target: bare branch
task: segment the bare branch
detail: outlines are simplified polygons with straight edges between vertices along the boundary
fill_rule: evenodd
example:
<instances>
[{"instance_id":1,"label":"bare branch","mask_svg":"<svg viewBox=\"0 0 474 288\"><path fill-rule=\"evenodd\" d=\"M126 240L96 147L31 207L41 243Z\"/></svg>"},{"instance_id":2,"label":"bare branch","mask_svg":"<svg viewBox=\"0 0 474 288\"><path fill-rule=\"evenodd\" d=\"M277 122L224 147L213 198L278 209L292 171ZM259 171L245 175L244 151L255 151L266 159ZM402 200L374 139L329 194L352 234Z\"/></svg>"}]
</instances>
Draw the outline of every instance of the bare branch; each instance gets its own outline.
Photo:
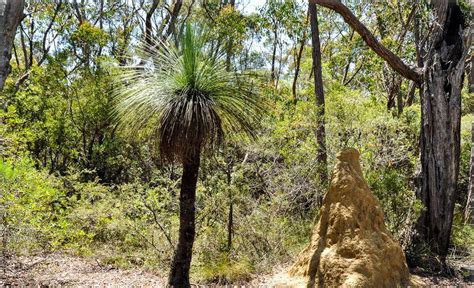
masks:
<instances>
[{"instance_id":1,"label":"bare branch","mask_svg":"<svg viewBox=\"0 0 474 288\"><path fill-rule=\"evenodd\" d=\"M62 4L62 0L58 1L58 2L54 11L54 14L48 26L43 35L42 45L43 53L42 57L41 58L38 62L38 66L41 65L41 64L46 58L50 49L50 47L46 47L47 38L48 34L52 28L52 27L55 22L57 16L61 8Z\"/></svg>"},{"instance_id":2,"label":"bare branch","mask_svg":"<svg viewBox=\"0 0 474 288\"><path fill-rule=\"evenodd\" d=\"M365 25L361 23L353 13L343 4L338 0L309 0L309 2L317 4L335 11L343 17L346 23L350 25L355 30L356 30L369 47L379 56L385 60L391 68L407 79L414 81L418 83L421 81L421 73L413 68L410 67L402 61L399 57L382 45L368 29Z\"/></svg>"}]
</instances>

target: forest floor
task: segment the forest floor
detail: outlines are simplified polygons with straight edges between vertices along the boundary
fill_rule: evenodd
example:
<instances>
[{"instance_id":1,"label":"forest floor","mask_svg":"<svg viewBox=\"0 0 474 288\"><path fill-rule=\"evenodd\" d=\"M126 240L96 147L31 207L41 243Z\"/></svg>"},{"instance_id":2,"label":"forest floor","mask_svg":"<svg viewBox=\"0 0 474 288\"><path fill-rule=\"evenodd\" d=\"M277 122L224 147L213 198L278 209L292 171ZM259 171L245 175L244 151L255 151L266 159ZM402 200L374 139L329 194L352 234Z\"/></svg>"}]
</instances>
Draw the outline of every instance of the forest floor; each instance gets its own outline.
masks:
<instances>
[{"instance_id":1,"label":"forest floor","mask_svg":"<svg viewBox=\"0 0 474 288\"><path fill-rule=\"evenodd\" d=\"M27 286L34 287L164 287L167 279L138 269L126 270L116 269L108 265L104 266L97 261L63 254L49 254L49 255L30 257L19 257L10 260L6 270L0 278L0 287L23 287ZM282 288L293 287L305 287L304 279L289 277L286 272L288 267L278 267L272 274L258 276L253 281L241 287L278 287ZM412 276L412 282L424 287L474 287L474 283L458 278L447 278L428 276L417 276ZM206 285L198 285L195 287L206 287Z\"/></svg>"}]
</instances>

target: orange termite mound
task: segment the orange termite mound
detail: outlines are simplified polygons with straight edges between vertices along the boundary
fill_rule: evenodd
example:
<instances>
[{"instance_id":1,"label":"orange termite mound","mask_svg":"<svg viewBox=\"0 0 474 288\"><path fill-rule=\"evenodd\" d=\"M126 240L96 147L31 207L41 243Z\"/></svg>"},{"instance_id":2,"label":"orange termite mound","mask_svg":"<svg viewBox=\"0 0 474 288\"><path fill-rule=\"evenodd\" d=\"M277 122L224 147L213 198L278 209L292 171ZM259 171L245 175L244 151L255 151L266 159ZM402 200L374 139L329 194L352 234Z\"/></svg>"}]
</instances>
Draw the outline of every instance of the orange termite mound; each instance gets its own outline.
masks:
<instances>
[{"instance_id":1,"label":"orange termite mound","mask_svg":"<svg viewBox=\"0 0 474 288\"><path fill-rule=\"evenodd\" d=\"M385 227L383 212L378 201L370 191L362 173L359 161L359 151L350 148L344 150L337 155L337 162L333 174L329 190L324 199L320 214L320 220L315 226L311 242L300 254L296 262L289 271L290 275L308 277L308 287L406 287L409 283L409 274L404 254L399 244Z\"/></svg>"}]
</instances>

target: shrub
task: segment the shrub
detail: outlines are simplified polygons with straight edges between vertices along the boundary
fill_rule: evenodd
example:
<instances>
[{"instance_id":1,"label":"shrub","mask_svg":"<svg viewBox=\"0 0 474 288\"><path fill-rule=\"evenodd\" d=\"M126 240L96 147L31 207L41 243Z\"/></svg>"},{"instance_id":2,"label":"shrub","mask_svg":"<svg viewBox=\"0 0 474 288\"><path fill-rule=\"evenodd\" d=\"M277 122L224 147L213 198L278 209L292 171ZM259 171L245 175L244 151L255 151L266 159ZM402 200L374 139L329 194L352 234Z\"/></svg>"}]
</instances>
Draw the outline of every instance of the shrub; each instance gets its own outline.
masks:
<instances>
[{"instance_id":1,"label":"shrub","mask_svg":"<svg viewBox=\"0 0 474 288\"><path fill-rule=\"evenodd\" d=\"M210 282L218 284L234 284L243 283L250 280L252 278L252 274L254 270L253 266L248 258L244 257L240 259L234 259L224 252L215 259L211 259L197 271L200 281L208 283Z\"/></svg>"},{"instance_id":2,"label":"shrub","mask_svg":"<svg viewBox=\"0 0 474 288\"><path fill-rule=\"evenodd\" d=\"M7 246L2 249L23 253L39 250L54 250L58 248L78 248L85 247L91 240L91 234L74 226L67 218L73 203L64 190L59 189L60 183L56 178L34 168L32 161L26 158L11 158L0 161L0 200L2 235Z\"/></svg>"}]
</instances>

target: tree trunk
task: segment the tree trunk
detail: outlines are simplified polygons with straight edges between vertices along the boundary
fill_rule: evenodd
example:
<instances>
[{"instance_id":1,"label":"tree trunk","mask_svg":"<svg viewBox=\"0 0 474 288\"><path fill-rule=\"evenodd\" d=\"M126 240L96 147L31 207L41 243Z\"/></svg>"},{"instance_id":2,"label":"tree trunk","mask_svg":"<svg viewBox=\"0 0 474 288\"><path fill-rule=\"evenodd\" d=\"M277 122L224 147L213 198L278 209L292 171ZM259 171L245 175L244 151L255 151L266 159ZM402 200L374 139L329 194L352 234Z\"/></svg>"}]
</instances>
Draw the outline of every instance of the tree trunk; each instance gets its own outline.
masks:
<instances>
[{"instance_id":1,"label":"tree trunk","mask_svg":"<svg viewBox=\"0 0 474 288\"><path fill-rule=\"evenodd\" d=\"M169 20L167 29L163 38L167 38L171 36L172 34L175 38L177 37L176 32L176 26L180 12L181 9L183 4L183 0L176 0L174 3L172 11L170 14L170 20Z\"/></svg>"},{"instance_id":2,"label":"tree trunk","mask_svg":"<svg viewBox=\"0 0 474 288\"><path fill-rule=\"evenodd\" d=\"M396 97L397 101L397 115L400 116L403 112L404 105L402 93L401 86L402 82L402 78L400 76L399 81L397 84L397 90L396 88L397 93Z\"/></svg>"},{"instance_id":3,"label":"tree trunk","mask_svg":"<svg viewBox=\"0 0 474 288\"><path fill-rule=\"evenodd\" d=\"M469 182L468 191L468 195L466 204L465 213L464 220L465 218L465 223L470 223L468 224L474 225L474 123L473 121L471 131L472 135L471 144L471 150L470 167Z\"/></svg>"},{"instance_id":4,"label":"tree trunk","mask_svg":"<svg viewBox=\"0 0 474 288\"><path fill-rule=\"evenodd\" d=\"M384 75L385 74L389 74L391 76L386 76L385 78L387 94L387 109L390 110L394 108L396 104L396 101L397 95L400 89L399 82L401 82L401 78L395 73L390 71L385 71Z\"/></svg>"},{"instance_id":5,"label":"tree trunk","mask_svg":"<svg viewBox=\"0 0 474 288\"><path fill-rule=\"evenodd\" d=\"M403 106L407 106L407 107L412 105L414 101L415 94L417 85L415 82L411 82L408 94L406 98L405 105Z\"/></svg>"},{"instance_id":6,"label":"tree trunk","mask_svg":"<svg viewBox=\"0 0 474 288\"><path fill-rule=\"evenodd\" d=\"M231 71L232 57L233 41L232 37L229 37L226 46L226 59L225 61L226 65L226 69L227 71ZM228 4L229 5L231 6L234 11L235 7L235 0L231 0ZM227 5L227 3L225 4Z\"/></svg>"},{"instance_id":7,"label":"tree trunk","mask_svg":"<svg viewBox=\"0 0 474 288\"><path fill-rule=\"evenodd\" d=\"M232 244L233 226L233 197L232 190L229 186L229 212L228 216L227 235L227 247L230 252L232 248Z\"/></svg>"},{"instance_id":8,"label":"tree trunk","mask_svg":"<svg viewBox=\"0 0 474 288\"><path fill-rule=\"evenodd\" d=\"M465 27L464 17L460 8L455 2L447 1L438 1L434 10L437 16L438 29L434 31L433 39L424 60L424 67L425 71L423 75L421 104L422 105L421 154L421 186L417 192L420 198L426 207L419 220L418 229L422 240L430 245L433 251L441 257L441 260L444 264L449 248L454 206L456 197L456 186L459 172L460 144L461 94L465 63L468 47L463 36L463 31Z\"/></svg>"},{"instance_id":9,"label":"tree trunk","mask_svg":"<svg viewBox=\"0 0 474 288\"><path fill-rule=\"evenodd\" d=\"M312 3L317 3L338 12L350 26L356 30L375 53L381 57L396 71L406 78L420 84L422 113L422 123L420 140L421 168L421 181L416 194L422 201L426 208L419 219L418 228L420 239L429 244L433 252L439 255L444 263L448 253L454 206L454 202L456 198L456 187L459 170L460 144L461 92L470 36L466 28L464 16L457 2L445 0L432 1L432 10L435 14L429 39L426 43L427 49L423 48L420 40L419 21L415 26L415 36L417 44L417 65L424 64L424 71L407 66L403 61L380 43L372 34L341 1L333 0L308 0ZM467 39L462 36L466 33Z\"/></svg>"},{"instance_id":10,"label":"tree trunk","mask_svg":"<svg viewBox=\"0 0 474 288\"><path fill-rule=\"evenodd\" d=\"M11 70L10 62L11 56L11 52L17 28L22 19L23 15L24 1L22 0L4 0L0 2L0 90L2 92L5 81Z\"/></svg>"},{"instance_id":11,"label":"tree trunk","mask_svg":"<svg viewBox=\"0 0 474 288\"><path fill-rule=\"evenodd\" d=\"M275 85L276 71L276 66L275 68L276 60L276 54L278 42L277 25L278 24L275 24L273 33L274 35L273 47L272 52L271 71L271 79L272 85Z\"/></svg>"},{"instance_id":12,"label":"tree trunk","mask_svg":"<svg viewBox=\"0 0 474 288\"><path fill-rule=\"evenodd\" d=\"M310 3L309 8L311 28L312 38L312 53L314 77L314 81L316 101L317 123L316 135L318 148L317 149L318 170L320 179L324 184L327 183L328 178L327 171L327 156L325 138L325 102L322 76L321 55L318 23L317 14L317 7L315 3ZM322 199L318 199L319 203Z\"/></svg>"},{"instance_id":13,"label":"tree trunk","mask_svg":"<svg viewBox=\"0 0 474 288\"><path fill-rule=\"evenodd\" d=\"M226 59L225 61L226 71L231 71L232 56L232 52L233 42L231 38L229 39L228 40L226 46Z\"/></svg>"},{"instance_id":14,"label":"tree trunk","mask_svg":"<svg viewBox=\"0 0 474 288\"><path fill-rule=\"evenodd\" d=\"M183 161L183 170L181 183L180 200L180 221L178 245L175 252L169 279L169 286L177 288L190 287L189 276L190 266L192 258L192 250L195 237L195 210L196 188L198 178L198 174L200 162L200 153L198 150L195 154Z\"/></svg>"},{"instance_id":15,"label":"tree trunk","mask_svg":"<svg viewBox=\"0 0 474 288\"><path fill-rule=\"evenodd\" d=\"M466 74L468 75L469 79L468 83L469 87L469 93L474 93L474 56L472 53L471 56L469 60L469 63L466 68Z\"/></svg>"},{"instance_id":16,"label":"tree trunk","mask_svg":"<svg viewBox=\"0 0 474 288\"><path fill-rule=\"evenodd\" d=\"M295 67L295 73L293 81L292 86L293 104L296 105L297 103L297 82L300 70L302 54L303 54L304 47L306 40L306 30L307 26L305 24L305 30L303 34L302 38L300 42L300 46L298 52L296 56Z\"/></svg>"},{"instance_id":17,"label":"tree trunk","mask_svg":"<svg viewBox=\"0 0 474 288\"><path fill-rule=\"evenodd\" d=\"M228 215L227 232L227 245L228 251L231 251L232 247L233 225L233 211L234 213L233 204L233 193L231 185L232 181L232 160L229 160L227 166L226 172L227 180L227 185L229 193L229 211Z\"/></svg>"},{"instance_id":18,"label":"tree trunk","mask_svg":"<svg viewBox=\"0 0 474 288\"><path fill-rule=\"evenodd\" d=\"M150 8L147 12L145 20L145 41L149 47L153 46L153 38L152 19L153 15L157 8L159 4L159 0L153 0L152 4Z\"/></svg>"}]
</instances>

